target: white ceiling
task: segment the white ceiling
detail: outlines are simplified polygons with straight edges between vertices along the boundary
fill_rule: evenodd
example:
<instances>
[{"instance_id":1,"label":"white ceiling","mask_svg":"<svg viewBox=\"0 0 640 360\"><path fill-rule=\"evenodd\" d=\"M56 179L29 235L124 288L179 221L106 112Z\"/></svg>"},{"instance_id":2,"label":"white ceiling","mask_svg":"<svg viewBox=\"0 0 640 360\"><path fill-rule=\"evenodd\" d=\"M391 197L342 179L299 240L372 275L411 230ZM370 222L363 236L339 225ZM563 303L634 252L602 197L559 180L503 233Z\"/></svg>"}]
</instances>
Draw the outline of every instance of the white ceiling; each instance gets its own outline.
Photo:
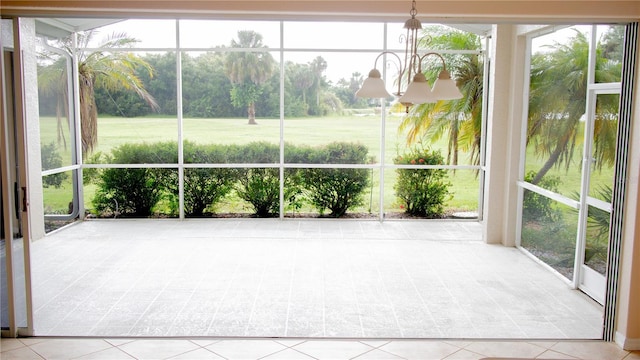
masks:
<instances>
[{"instance_id":1,"label":"white ceiling","mask_svg":"<svg viewBox=\"0 0 640 360\"><path fill-rule=\"evenodd\" d=\"M94 29L99 27L123 21L125 19L108 19L86 18L36 18L36 32L39 34L55 38L65 37L74 32L77 32Z\"/></svg>"},{"instance_id":2,"label":"white ceiling","mask_svg":"<svg viewBox=\"0 0 640 360\"><path fill-rule=\"evenodd\" d=\"M110 19L88 18L36 18L36 33L53 38L58 38L65 37L74 32L89 30L126 20L124 19ZM487 35L491 30L491 24L445 24L448 26L482 36Z\"/></svg>"}]
</instances>

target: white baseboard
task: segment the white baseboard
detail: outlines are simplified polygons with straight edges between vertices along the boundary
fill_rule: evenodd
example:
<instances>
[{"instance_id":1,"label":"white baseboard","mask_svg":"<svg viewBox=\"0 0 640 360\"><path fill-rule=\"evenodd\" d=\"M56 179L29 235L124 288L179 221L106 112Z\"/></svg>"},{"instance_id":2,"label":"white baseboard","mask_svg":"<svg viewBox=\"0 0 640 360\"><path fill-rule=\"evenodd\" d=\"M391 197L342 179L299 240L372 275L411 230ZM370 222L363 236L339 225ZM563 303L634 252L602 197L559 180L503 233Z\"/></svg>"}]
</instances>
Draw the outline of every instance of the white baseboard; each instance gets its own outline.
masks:
<instances>
[{"instance_id":1,"label":"white baseboard","mask_svg":"<svg viewBox=\"0 0 640 360\"><path fill-rule=\"evenodd\" d=\"M618 332L616 332L615 335L615 339L614 339L617 344L625 350L634 351L636 350L640 350L640 338L627 338Z\"/></svg>"}]
</instances>

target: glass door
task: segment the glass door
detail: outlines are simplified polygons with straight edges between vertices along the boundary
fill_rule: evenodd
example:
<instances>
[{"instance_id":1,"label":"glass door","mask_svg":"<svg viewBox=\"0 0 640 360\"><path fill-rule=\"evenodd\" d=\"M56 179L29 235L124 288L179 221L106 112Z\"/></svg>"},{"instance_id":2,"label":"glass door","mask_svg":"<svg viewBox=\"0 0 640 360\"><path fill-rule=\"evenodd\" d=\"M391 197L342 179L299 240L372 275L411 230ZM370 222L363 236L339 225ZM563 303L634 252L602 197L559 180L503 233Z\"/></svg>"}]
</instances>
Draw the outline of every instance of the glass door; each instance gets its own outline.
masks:
<instances>
[{"instance_id":1,"label":"glass door","mask_svg":"<svg viewBox=\"0 0 640 360\"><path fill-rule=\"evenodd\" d=\"M576 272L579 276L577 280L579 288L601 303L604 302L606 283L607 252L608 248L611 208L611 201L614 172L618 119L619 95L620 89L614 84L609 88L602 88L590 91L590 104L587 110L588 123L585 127L585 154L589 154L583 165L586 178L583 184L584 188L581 212L581 235L579 241L579 250Z\"/></svg>"},{"instance_id":2,"label":"glass door","mask_svg":"<svg viewBox=\"0 0 640 360\"><path fill-rule=\"evenodd\" d=\"M599 25L587 26L577 25L568 28L533 36L530 45L529 98L526 134L522 135L526 145L523 153L524 165L523 180L518 183L522 190L522 203L519 246L565 277L572 287L578 288L599 302L604 303L606 288L607 254L609 246L610 221L619 114L623 27Z\"/></svg>"}]
</instances>

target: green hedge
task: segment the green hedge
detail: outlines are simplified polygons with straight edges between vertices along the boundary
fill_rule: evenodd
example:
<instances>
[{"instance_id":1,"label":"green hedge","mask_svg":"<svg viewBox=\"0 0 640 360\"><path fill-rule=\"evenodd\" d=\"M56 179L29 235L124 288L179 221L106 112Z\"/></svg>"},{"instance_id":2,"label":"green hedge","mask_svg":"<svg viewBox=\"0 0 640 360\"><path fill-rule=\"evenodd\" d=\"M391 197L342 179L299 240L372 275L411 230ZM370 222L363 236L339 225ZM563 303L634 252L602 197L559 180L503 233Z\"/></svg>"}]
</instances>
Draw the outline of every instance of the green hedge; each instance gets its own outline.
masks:
<instances>
[{"instance_id":1,"label":"green hedge","mask_svg":"<svg viewBox=\"0 0 640 360\"><path fill-rule=\"evenodd\" d=\"M186 216L205 216L214 212L215 205L233 191L242 199L252 206L255 215L259 217L277 216L280 208L279 197L279 168L184 168L184 207ZM158 212L176 215L178 207L178 181L177 170L157 168L147 169L123 168L110 168L99 172L96 195L93 200L94 209L98 216L109 216L115 214L123 216L146 217ZM323 169L306 168L302 169L286 169L284 188L285 208L292 207L298 208L306 201L312 204L322 214L328 209L332 217L342 217L348 210L362 203L362 195L370 181L368 169ZM255 142L244 145L203 145L185 142L184 149L184 160L186 164L198 164L252 163L279 164L279 146L263 142ZM291 163L332 164L366 164L368 150L364 145L348 143L332 143L318 147L311 147L286 145L285 161ZM114 149L107 162L117 164L132 164L177 163L177 144L169 142L149 144L126 144Z\"/></svg>"}]
</instances>

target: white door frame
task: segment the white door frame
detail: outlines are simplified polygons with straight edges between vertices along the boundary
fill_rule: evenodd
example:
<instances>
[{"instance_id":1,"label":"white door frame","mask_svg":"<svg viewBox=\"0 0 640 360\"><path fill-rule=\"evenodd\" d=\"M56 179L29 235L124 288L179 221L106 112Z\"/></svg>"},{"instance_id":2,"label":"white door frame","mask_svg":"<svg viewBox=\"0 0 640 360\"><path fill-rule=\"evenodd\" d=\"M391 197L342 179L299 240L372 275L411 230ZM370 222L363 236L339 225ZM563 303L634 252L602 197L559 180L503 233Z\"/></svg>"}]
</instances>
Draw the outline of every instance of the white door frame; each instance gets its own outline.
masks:
<instances>
[{"instance_id":1,"label":"white door frame","mask_svg":"<svg viewBox=\"0 0 640 360\"><path fill-rule=\"evenodd\" d=\"M596 111L597 96L607 94L621 94L621 83L610 83L608 84L589 84L587 92L587 107L585 116L586 120L584 132L584 141L581 194L578 236L576 246L576 260L574 264L574 282L575 286L589 295L601 304L604 304L606 291L606 277L584 264L587 235L586 231L587 227L588 213L589 206L611 213L612 208L611 204L589 196L592 168L593 167L592 158L594 131Z\"/></svg>"},{"instance_id":2,"label":"white door frame","mask_svg":"<svg viewBox=\"0 0 640 360\"><path fill-rule=\"evenodd\" d=\"M24 97L24 79L20 30L20 19L12 18L13 47L2 47L2 68L3 74L12 74L12 81L3 76L1 95L3 100L1 131L2 139L1 173L3 185L3 201L6 245L5 247L9 313L9 328L2 331L2 337L33 336L33 310L31 282L30 253L29 200L27 161L27 151ZM18 259L15 258L17 245L13 240L14 230L12 215L16 199L19 206L19 225L21 232L21 240L24 267L17 268ZM5 63L5 49L11 54L12 68L12 73L5 72L6 67L11 65ZM24 309L26 318L26 327L18 322L17 309ZM19 300L15 289L24 286L25 295L24 300ZM24 279L24 284L17 284L18 279ZM11 191L16 183L17 194ZM25 301L19 305L18 301ZM16 170L14 175L12 168ZM8 103L7 99L13 100Z\"/></svg>"}]
</instances>

